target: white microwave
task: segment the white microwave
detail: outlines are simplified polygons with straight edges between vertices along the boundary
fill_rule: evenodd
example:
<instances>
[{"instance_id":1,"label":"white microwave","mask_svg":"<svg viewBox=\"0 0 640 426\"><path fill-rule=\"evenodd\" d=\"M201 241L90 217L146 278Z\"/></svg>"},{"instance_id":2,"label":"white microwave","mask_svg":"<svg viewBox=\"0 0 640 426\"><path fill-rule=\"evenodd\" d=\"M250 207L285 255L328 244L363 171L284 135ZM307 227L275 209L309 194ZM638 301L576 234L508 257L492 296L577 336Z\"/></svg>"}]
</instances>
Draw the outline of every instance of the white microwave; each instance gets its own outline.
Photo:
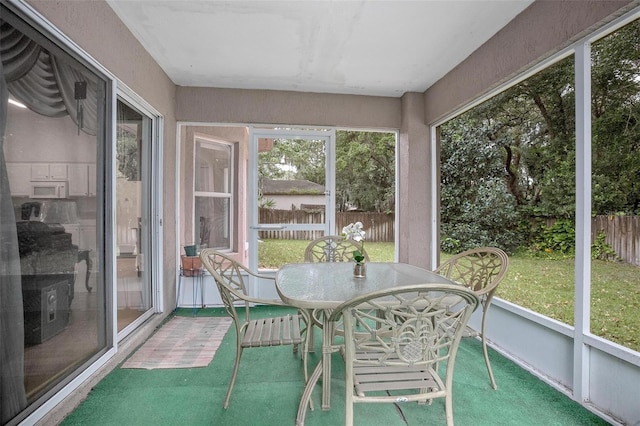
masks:
<instances>
[{"instance_id":1,"label":"white microwave","mask_svg":"<svg viewBox=\"0 0 640 426\"><path fill-rule=\"evenodd\" d=\"M31 182L30 198L68 198L68 187L67 182L57 181L44 181L40 182Z\"/></svg>"}]
</instances>

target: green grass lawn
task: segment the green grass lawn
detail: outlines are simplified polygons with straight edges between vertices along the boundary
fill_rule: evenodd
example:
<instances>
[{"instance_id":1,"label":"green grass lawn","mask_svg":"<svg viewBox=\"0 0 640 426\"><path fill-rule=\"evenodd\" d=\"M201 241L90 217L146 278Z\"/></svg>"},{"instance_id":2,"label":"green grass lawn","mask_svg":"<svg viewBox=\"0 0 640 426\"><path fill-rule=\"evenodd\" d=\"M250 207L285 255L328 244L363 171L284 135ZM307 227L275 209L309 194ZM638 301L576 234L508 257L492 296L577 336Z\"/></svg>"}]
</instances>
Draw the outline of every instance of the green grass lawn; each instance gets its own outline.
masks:
<instances>
[{"instance_id":1,"label":"green grass lawn","mask_svg":"<svg viewBox=\"0 0 640 426\"><path fill-rule=\"evenodd\" d=\"M592 333L640 352L640 268L629 264L599 261L592 261L591 316L591 327ZM497 296L562 322L573 325L574 293L574 259L553 260L537 258L524 255L510 256L510 262L508 274L497 290ZM264 240L259 247L259 268L276 268L285 263L302 262L308 241L300 240ZM365 248L372 261L394 261L394 243L379 243L365 242Z\"/></svg>"},{"instance_id":2,"label":"green grass lawn","mask_svg":"<svg viewBox=\"0 0 640 426\"><path fill-rule=\"evenodd\" d=\"M640 352L640 268L629 264L596 260L592 262L591 309L591 332L595 334ZM507 276L497 291L497 296L570 325L574 325L574 259L555 260L543 259L524 256L510 256L510 264Z\"/></svg>"},{"instance_id":3,"label":"green grass lawn","mask_svg":"<svg viewBox=\"0 0 640 426\"><path fill-rule=\"evenodd\" d=\"M259 268L276 269L286 263L298 263L304 261L304 252L309 242L306 240L262 240L259 244ZM364 247L371 261L386 262L390 262L394 261L394 243L372 243L366 242Z\"/></svg>"}]
</instances>

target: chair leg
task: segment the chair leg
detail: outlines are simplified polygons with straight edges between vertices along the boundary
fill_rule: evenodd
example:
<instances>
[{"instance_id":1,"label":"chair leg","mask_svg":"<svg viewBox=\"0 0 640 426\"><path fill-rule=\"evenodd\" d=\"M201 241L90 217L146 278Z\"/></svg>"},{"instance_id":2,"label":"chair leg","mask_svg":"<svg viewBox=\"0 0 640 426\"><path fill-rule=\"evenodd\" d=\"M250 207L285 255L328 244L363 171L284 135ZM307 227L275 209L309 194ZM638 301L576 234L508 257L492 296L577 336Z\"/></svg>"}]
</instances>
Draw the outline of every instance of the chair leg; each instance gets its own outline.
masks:
<instances>
[{"instance_id":1,"label":"chair leg","mask_svg":"<svg viewBox=\"0 0 640 426\"><path fill-rule=\"evenodd\" d=\"M304 347L307 352L315 352L314 344L315 342L313 328L314 324L313 311L311 310L299 309L299 313L303 316L306 327L304 332L306 333Z\"/></svg>"},{"instance_id":2,"label":"chair leg","mask_svg":"<svg viewBox=\"0 0 640 426\"><path fill-rule=\"evenodd\" d=\"M305 327L303 331L305 334L303 342L297 345L294 345L294 352L300 352L303 363L304 374L305 382L306 383L308 379L308 349L310 336L313 332L313 324L310 311L302 309L299 309L299 313L302 317L305 324Z\"/></svg>"},{"instance_id":3,"label":"chair leg","mask_svg":"<svg viewBox=\"0 0 640 426\"><path fill-rule=\"evenodd\" d=\"M228 408L230 398L236 378L238 372L240 361L242 354L243 350L238 337L236 352L235 364L225 399L223 406L225 409Z\"/></svg>"},{"instance_id":4,"label":"chair leg","mask_svg":"<svg viewBox=\"0 0 640 426\"><path fill-rule=\"evenodd\" d=\"M488 372L492 388L497 391L497 385L493 373L489 358L488 353L487 345L485 335L485 329L486 319L488 308L488 304L484 308L481 327L481 336L483 351L485 362Z\"/></svg>"},{"instance_id":5,"label":"chair leg","mask_svg":"<svg viewBox=\"0 0 640 426\"><path fill-rule=\"evenodd\" d=\"M350 359L349 360L351 363L345 366L345 421L344 419L345 426L353 426L354 410L354 378L353 365L351 364L354 360Z\"/></svg>"},{"instance_id":6,"label":"chair leg","mask_svg":"<svg viewBox=\"0 0 640 426\"><path fill-rule=\"evenodd\" d=\"M453 416L453 406L452 399L451 390L449 390L449 395L445 397L445 408L446 422L447 426L452 426L454 425Z\"/></svg>"},{"instance_id":7,"label":"chair leg","mask_svg":"<svg viewBox=\"0 0 640 426\"><path fill-rule=\"evenodd\" d=\"M307 333L307 349L306 347L307 352L315 352L315 341L314 324L312 315L311 313Z\"/></svg>"},{"instance_id":8,"label":"chair leg","mask_svg":"<svg viewBox=\"0 0 640 426\"><path fill-rule=\"evenodd\" d=\"M314 388L320 377L322 372L322 362L319 362L306 384L299 406L296 421L296 426L303 426L306 415L307 405L313 410L313 405L311 400L311 396Z\"/></svg>"}]
</instances>

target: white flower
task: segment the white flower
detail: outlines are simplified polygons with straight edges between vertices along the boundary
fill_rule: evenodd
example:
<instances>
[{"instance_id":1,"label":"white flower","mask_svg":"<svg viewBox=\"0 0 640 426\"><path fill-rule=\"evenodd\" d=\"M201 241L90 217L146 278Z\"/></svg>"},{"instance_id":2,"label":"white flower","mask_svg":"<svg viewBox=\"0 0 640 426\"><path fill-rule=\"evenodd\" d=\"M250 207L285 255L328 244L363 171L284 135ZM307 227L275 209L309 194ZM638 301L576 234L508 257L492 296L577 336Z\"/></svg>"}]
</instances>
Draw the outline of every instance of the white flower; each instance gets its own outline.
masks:
<instances>
[{"instance_id":1,"label":"white flower","mask_svg":"<svg viewBox=\"0 0 640 426\"><path fill-rule=\"evenodd\" d=\"M366 234L363 229L363 225L360 221L355 223L352 223L344 227L342 231L343 236L347 240L351 239L357 242L364 241Z\"/></svg>"}]
</instances>

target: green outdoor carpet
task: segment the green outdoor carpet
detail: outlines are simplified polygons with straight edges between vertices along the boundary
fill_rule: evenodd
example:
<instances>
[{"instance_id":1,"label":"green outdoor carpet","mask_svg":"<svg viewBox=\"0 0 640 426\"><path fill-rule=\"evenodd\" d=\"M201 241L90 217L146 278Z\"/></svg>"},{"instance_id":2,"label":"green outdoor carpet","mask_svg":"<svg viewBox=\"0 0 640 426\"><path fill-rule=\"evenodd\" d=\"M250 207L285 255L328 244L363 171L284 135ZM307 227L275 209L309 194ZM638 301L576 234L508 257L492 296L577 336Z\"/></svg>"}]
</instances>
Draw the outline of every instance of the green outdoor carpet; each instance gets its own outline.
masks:
<instances>
[{"instance_id":1,"label":"green outdoor carpet","mask_svg":"<svg viewBox=\"0 0 640 426\"><path fill-rule=\"evenodd\" d=\"M120 426L165 425L254 425L267 426L293 425L304 384L301 358L288 347L246 349L244 353L228 410L222 407L235 356L235 329L231 326L210 365L206 368L143 370L117 368L95 386L85 401L63 422L62 426L81 425L116 425ZM499 390L491 390L479 341L464 338L458 353L454 379L454 417L456 425L532 425L607 425L604 421L495 352L489 352ZM444 400L435 400L432 405L402 404L398 408L391 404L360 404L355 406L355 425L445 425ZM311 426L340 425L344 423L344 371L342 359L334 353L332 384L332 408L329 412L320 410L321 386L317 385L313 395L316 410L307 412L305 424ZM283 308L259 307L252 310L252 315L282 315ZM317 334L317 351L309 356L310 370L314 367L320 355L320 334ZM224 316L223 309L206 309L198 311L198 316ZM191 316L191 309L179 310L177 315Z\"/></svg>"}]
</instances>

